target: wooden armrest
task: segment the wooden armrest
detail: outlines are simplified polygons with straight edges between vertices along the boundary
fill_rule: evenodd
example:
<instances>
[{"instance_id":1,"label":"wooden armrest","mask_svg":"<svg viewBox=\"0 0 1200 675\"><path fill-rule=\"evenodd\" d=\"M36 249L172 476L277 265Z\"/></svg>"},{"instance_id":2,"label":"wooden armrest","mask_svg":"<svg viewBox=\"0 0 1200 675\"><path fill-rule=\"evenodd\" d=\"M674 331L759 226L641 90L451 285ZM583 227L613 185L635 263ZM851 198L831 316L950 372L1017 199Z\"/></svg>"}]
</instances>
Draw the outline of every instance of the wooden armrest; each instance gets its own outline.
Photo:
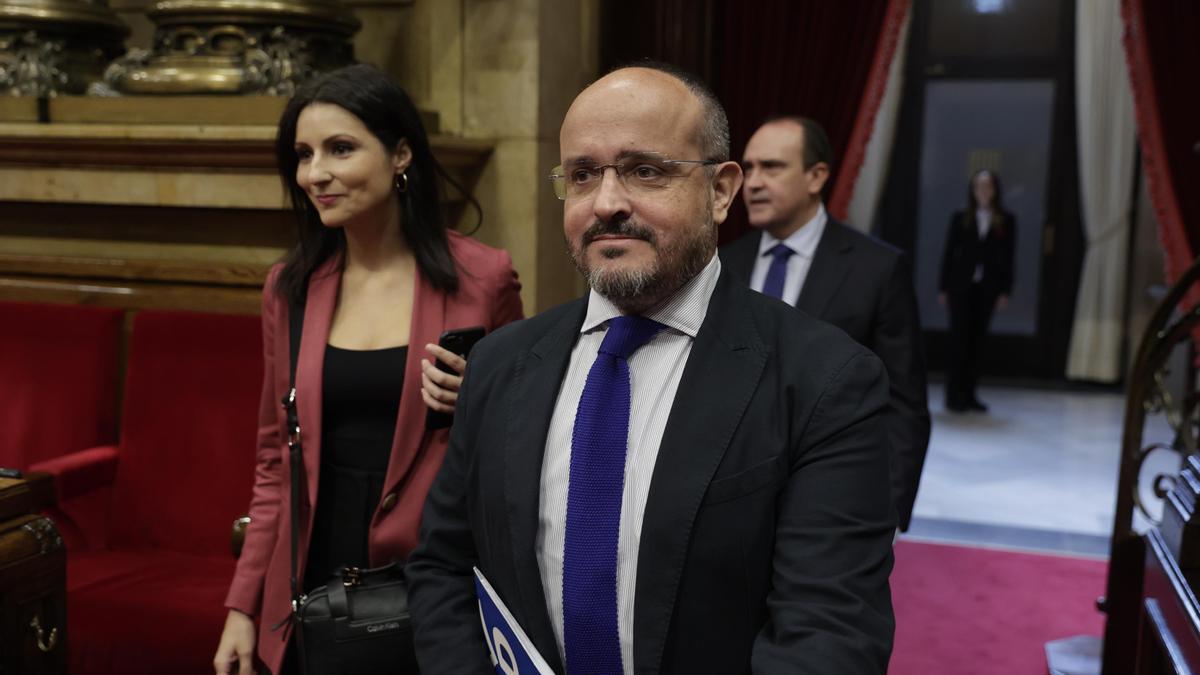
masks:
<instances>
[{"instance_id":1,"label":"wooden armrest","mask_svg":"<svg viewBox=\"0 0 1200 675\"><path fill-rule=\"evenodd\" d=\"M112 483L115 477L119 457L117 446L99 446L36 463L30 467L31 472L45 472L53 475L56 498L59 503L75 498Z\"/></svg>"},{"instance_id":2,"label":"wooden armrest","mask_svg":"<svg viewBox=\"0 0 1200 675\"><path fill-rule=\"evenodd\" d=\"M246 531L251 521L250 516L246 515L235 519L232 524L231 539L231 550L234 558L239 558L244 544Z\"/></svg>"},{"instance_id":3,"label":"wooden armrest","mask_svg":"<svg viewBox=\"0 0 1200 675\"><path fill-rule=\"evenodd\" d=\"M54 485L54 477L48 473L31 471L26 473L22 479L0 478L0 522L17 516L35 513L55 506Z\"/></svg>"}]
</instances>

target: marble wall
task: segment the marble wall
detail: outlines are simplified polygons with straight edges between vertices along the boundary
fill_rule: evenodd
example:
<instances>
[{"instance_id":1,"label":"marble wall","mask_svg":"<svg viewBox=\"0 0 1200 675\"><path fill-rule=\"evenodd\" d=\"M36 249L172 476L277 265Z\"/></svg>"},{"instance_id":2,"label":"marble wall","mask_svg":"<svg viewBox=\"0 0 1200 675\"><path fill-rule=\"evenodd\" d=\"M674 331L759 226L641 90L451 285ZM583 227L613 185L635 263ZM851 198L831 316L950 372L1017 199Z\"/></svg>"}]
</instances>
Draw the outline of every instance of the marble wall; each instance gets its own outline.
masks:
<instances>
[{"instance_id":1,"label":"marble wall","mask_svg":"<svg viewBox=\"0 0 1200 675\"><path fill-rule=\"evenodd\" d=\"M561 230L561 207L546 176L558 161L558 130L564 113L576 94L595 77L598 66L599 1L565 2L554 0L419 0L398 12L410 18L397 27L401 32L399 42L376 30L370 13L393 11L381 8L358 9L366 27L356 43L360 59L378 63L390 69L422 107L437 112L442 132L494 142L494 150L474 189L484 211L484 222L477 236L485 242L509 250L523 281L526 311L532 313L575 297L583 290L583 283L566 257ZM473 224L473 213L465 212L466 226Z\"/></svg>"}]
</instances>

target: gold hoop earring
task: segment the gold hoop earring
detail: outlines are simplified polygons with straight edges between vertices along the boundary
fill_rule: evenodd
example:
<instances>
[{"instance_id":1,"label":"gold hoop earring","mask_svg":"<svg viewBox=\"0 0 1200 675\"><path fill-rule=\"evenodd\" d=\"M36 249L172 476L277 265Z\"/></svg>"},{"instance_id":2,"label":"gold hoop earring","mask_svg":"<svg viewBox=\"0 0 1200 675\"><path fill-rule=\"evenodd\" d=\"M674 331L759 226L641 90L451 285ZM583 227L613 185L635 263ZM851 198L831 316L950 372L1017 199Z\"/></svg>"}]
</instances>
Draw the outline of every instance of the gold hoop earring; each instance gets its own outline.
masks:
<instances>
[{"instance_id":1,"label":"gold hoop earring","mask_svg":"<svg viewBox=\"0 0 1200 675\"><path fill-rule=\"evenodd\" d=\"M408 190L408 181L407 177L406 172L398 176L395 181L395 186L399 193L404 193Z\"/></svg>"}]
</instances>

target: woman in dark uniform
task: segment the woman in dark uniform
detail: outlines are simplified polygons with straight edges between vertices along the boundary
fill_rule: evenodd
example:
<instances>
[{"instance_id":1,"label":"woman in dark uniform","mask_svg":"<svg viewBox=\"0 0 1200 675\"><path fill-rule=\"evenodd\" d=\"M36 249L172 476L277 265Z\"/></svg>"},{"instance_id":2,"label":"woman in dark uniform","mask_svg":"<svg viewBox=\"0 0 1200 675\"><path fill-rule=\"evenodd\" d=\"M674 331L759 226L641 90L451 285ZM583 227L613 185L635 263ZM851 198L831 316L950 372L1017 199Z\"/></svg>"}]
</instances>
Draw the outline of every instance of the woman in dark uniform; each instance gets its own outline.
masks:
<instances>
[{"instance_id":1,"label":"woman in dark uniform","mask_svg":"<svg viewBox=\"0 0 1200 675\"><path fill-rule=\"evenodd\" d=\"M940 272L939 303L948 307L950 322L950 348L945 403L947 410L955 412L975 411L986 412L987 408L975 395L982 347L993 311L1007 306L1013 281L1015 218L1002 207L1000 179L990 170L980 170L973 175L968 186L966 210L954 212L949 224Z\"/></svg>"}]
</instances>

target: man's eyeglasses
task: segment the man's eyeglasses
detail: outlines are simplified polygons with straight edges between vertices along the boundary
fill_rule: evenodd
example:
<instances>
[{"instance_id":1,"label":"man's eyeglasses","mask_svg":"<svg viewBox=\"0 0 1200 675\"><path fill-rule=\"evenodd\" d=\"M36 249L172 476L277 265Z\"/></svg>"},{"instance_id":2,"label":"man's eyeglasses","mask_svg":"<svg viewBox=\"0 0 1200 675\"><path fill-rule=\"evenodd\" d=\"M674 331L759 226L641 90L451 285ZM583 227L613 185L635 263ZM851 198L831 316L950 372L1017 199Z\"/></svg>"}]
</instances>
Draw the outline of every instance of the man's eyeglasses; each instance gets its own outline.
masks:
<instances>
[{"instance_id":1,"label":"man's eyeglasses","mask_svg":"<svg viewBox=\"0 0 1200 675\"><path fill-rule=\"evenodd\" d=\"M560 200L586 196L598 188L603 180L604 172L610 168L615 170L618 178L627 190L645 193L658 191L668 187L673 179L683 177L682 165L696 165L711 166L719 163L715 160L675 160L649 155L636 155L615 163L599 165L575 164L568 170L561 165L552 169L549 177L554 186L556 195Z\"/></svg>"}]
</instances>

